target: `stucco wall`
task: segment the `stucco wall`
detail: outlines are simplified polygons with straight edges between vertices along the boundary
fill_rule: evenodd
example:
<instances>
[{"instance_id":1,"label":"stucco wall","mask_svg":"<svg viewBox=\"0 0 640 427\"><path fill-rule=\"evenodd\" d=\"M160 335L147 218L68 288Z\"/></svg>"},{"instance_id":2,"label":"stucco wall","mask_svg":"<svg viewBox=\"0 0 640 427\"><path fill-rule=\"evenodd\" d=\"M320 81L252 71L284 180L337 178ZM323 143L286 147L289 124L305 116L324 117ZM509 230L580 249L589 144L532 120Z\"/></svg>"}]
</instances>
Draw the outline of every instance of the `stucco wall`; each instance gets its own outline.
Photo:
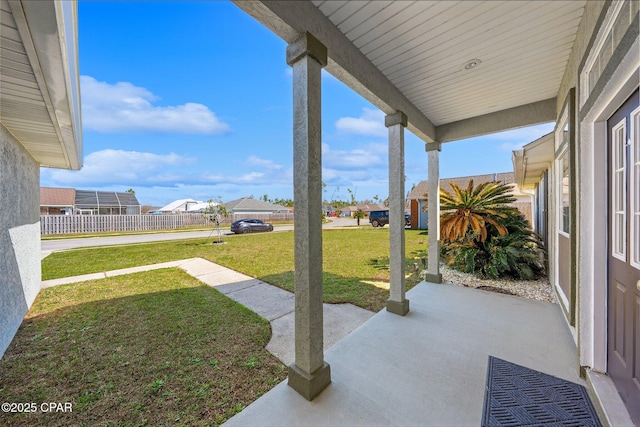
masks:
<instances>
[{"instance_id":1,"label":"stucco wall","mask_svg":"<svg viewBox=\"0 0 640 427\"><path fill-rule=\"evenodd\" d=\"M40 289L41 281L39 215L39 166L24 148L7 130L4 126L0 125L0 279L0 357L3 355L25 315Z\"/></svg>"}]
</instances>

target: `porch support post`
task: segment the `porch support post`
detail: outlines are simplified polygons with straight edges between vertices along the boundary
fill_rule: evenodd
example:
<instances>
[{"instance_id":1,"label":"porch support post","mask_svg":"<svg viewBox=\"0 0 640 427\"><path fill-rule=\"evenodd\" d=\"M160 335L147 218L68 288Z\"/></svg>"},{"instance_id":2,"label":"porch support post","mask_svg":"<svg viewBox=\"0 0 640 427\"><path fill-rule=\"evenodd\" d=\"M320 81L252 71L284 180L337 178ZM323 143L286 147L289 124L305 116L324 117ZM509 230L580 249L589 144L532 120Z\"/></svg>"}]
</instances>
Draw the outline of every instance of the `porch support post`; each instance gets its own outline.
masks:
<instances>
[{"instance_id":1,"label":"porch support post","mask_svg":"<svg viewBox=\"0 0 640 427\"><path fill-rule=\"evenodd\" d=\"M442 276L439 269L440 257L440 207L439 194L440 190L439 179L439 153L441 150L441 145L438 141L433 143L427 143L425 147L428 154L428 269L424 279L429 282L438 283L442 283Z\"/></svg>"},{"instance_id":2,"label":"porch support post","mask_svg":"<svg viewBox=\"0 0 640 427\"><path fill-rule=\"evenodd\" d=\"M305 33L287 47L287 64L293 67L293 88L294 200L295 204L294 227L294 247L295 265L294 282L295 304L295 362L289 366L288 384L308 400L312 400L331 382L330 368L323 358L323 318L322 223L321 138L321 70L327 63L327 48L309 33Z\"/></svg>"},{"instance_id":3,"label":"porch support post","mask_svg":"<svg viewBox=\"0 0 640 427\"><path fill-rule=\"evenodd\" d=\"M407 117L401 110L385 117L385 124L389 131L389 209L390 245L390 297L387 303L387 311L404 316L409 310L409 301L405 297L405 204L404 185L405 181L404 158L404 129L407 125Z\"/></svg>"}]
</instances>

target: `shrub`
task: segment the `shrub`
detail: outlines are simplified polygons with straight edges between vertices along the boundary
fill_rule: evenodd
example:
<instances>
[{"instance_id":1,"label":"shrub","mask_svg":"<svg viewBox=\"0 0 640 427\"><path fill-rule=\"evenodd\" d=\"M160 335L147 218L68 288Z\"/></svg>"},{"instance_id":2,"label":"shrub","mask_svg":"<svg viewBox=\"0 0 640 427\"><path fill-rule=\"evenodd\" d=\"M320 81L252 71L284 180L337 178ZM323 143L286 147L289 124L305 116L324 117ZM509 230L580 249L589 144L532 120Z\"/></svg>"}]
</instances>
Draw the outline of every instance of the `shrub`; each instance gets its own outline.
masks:
<instances>
[{"instance_id":1,"label":"shrub","mask_svg":"<svg viewBox=\"0 0 640 427\"><path fill-rule=\"evenodd\" d=\"M545 274L544 261L544 253L540 237L532 231L524 216L507 204L515 200L508 195L511 189L508 185L499 183L486 183L474 188L472 180L467 189L463 190L452 184L454 194L441 191L441 204L444 210L441 223L443 240L442 253L444 261L452 268L463 272L476 274L480 277L493 279L506 278L529 280L539 278Z\"/></svg>"}]
</instances>

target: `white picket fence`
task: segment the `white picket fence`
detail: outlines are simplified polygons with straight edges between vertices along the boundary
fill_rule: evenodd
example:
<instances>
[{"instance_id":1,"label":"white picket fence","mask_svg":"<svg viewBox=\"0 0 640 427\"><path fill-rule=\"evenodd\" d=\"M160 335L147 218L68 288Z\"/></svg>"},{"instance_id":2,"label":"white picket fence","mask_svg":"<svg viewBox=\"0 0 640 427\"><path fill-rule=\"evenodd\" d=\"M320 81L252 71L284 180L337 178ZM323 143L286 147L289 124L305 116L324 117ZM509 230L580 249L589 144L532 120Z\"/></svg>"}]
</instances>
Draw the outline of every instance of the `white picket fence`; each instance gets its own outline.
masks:
<instances>
[{"instance_id":1,"label":"white picket fence","mask_svg":"<svg viewBox=\"0 0 640 427\"><path fill-rule=\"evenodd\" d=\"M155 230L178 229L193 226L212 226L213 224L200 214L172 214L154 215L145 214L141 215L40 215L41 235L77 233L82 233ZM237 213L223 219L222 224L227 225L236 220L246 218L260 219L266 222L293 221L293 213L251 214Z\"/></svg>"}]
</instances>

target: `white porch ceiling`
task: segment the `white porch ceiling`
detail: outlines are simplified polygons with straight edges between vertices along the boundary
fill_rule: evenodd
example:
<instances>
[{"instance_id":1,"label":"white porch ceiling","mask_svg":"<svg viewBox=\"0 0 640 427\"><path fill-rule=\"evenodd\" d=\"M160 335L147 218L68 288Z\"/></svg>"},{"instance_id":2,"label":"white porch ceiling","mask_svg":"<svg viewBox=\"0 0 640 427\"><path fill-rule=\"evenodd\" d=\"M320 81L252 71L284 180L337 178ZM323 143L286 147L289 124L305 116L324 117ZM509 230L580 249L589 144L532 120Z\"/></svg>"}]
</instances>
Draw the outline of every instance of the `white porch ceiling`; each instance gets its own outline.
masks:
<instances>
[{"instance_id":1,"label":"white porch ceiling","mask_svg":"<svg viewBox=\"0 0 640 427\"><path fill-rule=\"evenodd\" d=\"M570 54L584 5L582 1L329 1L316 0L312 1L393 84L437 126L485 114L555 97ZM463 66L473 59L481 59L481 64L466 71Z\"/></svg>"},{"instance_id":2,"label":"white porch ceiling","mask_svg":"<svg viewBox=\"0 0 640 427\"><path fill-rule=\"evenodd\" d=\"M547 121L555 120L555 101L572 49L585 6L585 0L519 1L400 1L320 0L289 2L277 1L239 1L235 3L270 28L288 42L300 32L308 31L327 46L329 57L327 69L387 113L400 108L409 116L410 129L426 140L438 139L445 141ZM463 67L470 61L480 59L478 65L468 70ZM484 117L493 123L486 127L480 122ZM459 128L452 132L452 126L460 124Z\"/></svg>"}]
</instances>

